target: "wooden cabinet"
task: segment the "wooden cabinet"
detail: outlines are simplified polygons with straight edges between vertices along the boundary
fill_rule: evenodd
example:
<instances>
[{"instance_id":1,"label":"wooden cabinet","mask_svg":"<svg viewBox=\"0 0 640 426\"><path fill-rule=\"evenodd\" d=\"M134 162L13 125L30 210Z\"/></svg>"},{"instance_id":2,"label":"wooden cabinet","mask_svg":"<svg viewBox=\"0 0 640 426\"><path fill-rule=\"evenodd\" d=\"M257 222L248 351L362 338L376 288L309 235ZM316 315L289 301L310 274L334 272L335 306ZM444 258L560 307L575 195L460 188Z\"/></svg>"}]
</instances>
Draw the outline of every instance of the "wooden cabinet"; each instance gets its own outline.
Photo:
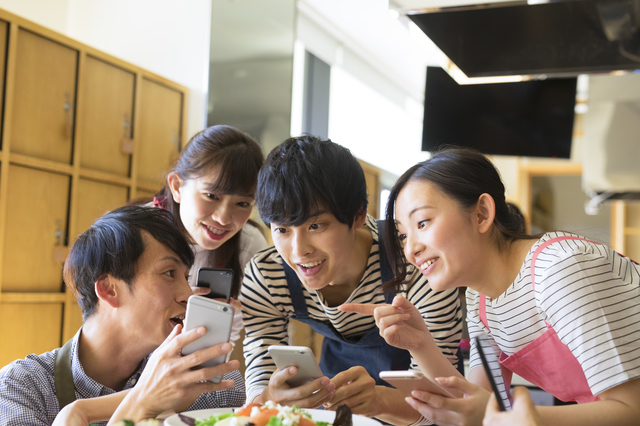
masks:
<instances>
[{"instance_id":1,"label":"wooden cabinet","mask_svg":"<svg viewBox=\"0 0 640 426\"><path fill-rule=\"evenodd\" d=\"M18 29L15 71L15 91L12 107L12 152L69 164L71 163L77 63L78 59L78 51L24 29Z\"/></svg>"},{"instance_id":2,"label":"wooden cabinet","mask_svg":"<svg viewBox=\"0 0 640 426\"><path fill-rule=\"evenodd\" d=\"M144 78L142 84L142 94L140 119L138 123L140 134L140 156L145 160L139 163L139 179L162 186L165 176L170 169L170 165L177 160L180 148L181 132L181 114L183 102L183 97L182 93L158 83Z\"/></svg>"},{"instance_id":3,"label":"wooden cabinet","mask_svg":"<svg viewBox=\"0 0 640 426\"><path fill-rule=\"evenodd\" d=\"M89 228L96 218L133 198L154 193L161 187L166 172L179 153L184 134L186 88L171 81L0 9L0 110L1 114L0 191L0 366L31 353L40 353L59 347L76 332L82 323L81 313L74 296L62 283L62 265L77 235Z\"/></svg>"},{"instance_id":4,"label":"wooden cabinet","mask_svg":"<svg viewBox=\"0 0 640 426\"><path fill-rule=\"evenodd\" d=\"M640 201L626 201L618 200L612 202L611 208L612 212L611 217L611 247L617 251L640 263Z\"/></svg>"},{"instance_id":5,"label":"wooden cabinet","mask_svg":"<svg viewBox=\"0 0 640 426\"><path fill-rule=\"evenodd\" d=\"M82 145L80 160L81 167L116 174L120 176L129 176L132 147L132 127L135 74L120 68L102 60L88 55L85 62L83 89L84 87L83 109L78 126L78 132Z\"/></svg>"}]
</instances>

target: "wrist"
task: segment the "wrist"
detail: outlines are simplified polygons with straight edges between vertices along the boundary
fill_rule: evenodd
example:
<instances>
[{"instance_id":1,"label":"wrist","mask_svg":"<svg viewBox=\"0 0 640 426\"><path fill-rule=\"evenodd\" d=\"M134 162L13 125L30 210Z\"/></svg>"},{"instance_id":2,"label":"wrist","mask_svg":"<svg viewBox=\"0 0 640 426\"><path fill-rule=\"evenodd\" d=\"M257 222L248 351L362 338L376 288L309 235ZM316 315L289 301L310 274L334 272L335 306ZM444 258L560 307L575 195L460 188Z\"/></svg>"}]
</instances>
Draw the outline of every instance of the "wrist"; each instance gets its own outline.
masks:
<instances>
[{"instance_id":1,"label":"wrist","mask_svg":"<svg viewBox=\"0 0 640 426\"><path fill-rule=\"evenodd\" d=\"M147 419L154 418L160 413L155 413L146 406L144 397L139 400L135 392L132 392L127 395L118 408L116 412L117 414L118 420L130 420L134 422L139 422Z\"/></svg>"}]
</instances>

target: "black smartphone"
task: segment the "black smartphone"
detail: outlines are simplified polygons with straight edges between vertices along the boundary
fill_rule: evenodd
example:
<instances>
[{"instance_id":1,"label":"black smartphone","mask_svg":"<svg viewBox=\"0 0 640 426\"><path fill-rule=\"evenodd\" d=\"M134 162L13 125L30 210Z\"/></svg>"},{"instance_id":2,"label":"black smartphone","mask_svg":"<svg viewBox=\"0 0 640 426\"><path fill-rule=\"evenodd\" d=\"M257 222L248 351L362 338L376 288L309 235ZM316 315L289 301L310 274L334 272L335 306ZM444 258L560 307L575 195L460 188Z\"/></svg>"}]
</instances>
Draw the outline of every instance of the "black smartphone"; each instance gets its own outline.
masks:
<instances>
[{"instance_id":1,"label":"black smartphone","mask_svg":"<svg viewBox=\"0 0 640 426\"><path fill-rule=\"evenodd\" d=\"M501 376L502 375L500 365L496 355L492 348L487 336L474 337L477 351L482 361L485 372L497 400L500 411L507 411L507 406L510 407L509 402L504 400L505 395L501 394L498 389L497 384L498 380L503 383ZM500 379L497 378L499 374Z\"/></svg>"},{"instance_id":2,"label":"black smartphone","mask_svg":"<svg viewBox=\"0 0 640 426\"><path fill-rule=\"evenodd\" d=\"M210 289L210 293L202 296L213 299L225 299L228 303L230 298L234 275L232 269L212 268L199 268L197 276L197 287L205 287Z\"/></svg>"}]
</instances>

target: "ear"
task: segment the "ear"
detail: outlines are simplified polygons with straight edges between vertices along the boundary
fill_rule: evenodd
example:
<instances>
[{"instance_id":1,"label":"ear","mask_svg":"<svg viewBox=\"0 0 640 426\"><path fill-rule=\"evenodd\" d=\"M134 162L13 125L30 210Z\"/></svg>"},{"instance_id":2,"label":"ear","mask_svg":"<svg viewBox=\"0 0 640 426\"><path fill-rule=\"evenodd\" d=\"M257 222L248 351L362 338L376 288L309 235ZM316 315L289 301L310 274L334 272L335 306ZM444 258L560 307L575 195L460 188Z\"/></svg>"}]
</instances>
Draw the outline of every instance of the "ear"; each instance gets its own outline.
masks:
<instances>
[{"instance_id":1,"label":"ear","mask_svg":"<svg viewBox=\"0 0 640 426\"><path fill-rule=\"evenodd\" d=\"M120 301L118 296L119 294L118 280L117 280L109 274L105 274L98 279L95 283L95 291L97 296L100 300L113 308L118 308L120 304Z\"/></svg>"},{"instance_id":2,"label":"ear","mask_svg":"<svg viewBox=\"0 0 640 426\"><path fill-rule=\"evenodd\" d=\"M177 173L170 173L167 177L167 182L172 194L173 198L175 202L180 203L180 189L183 184L183 180L182 180Z\"/></svg>"},{"instance_id":3,"label":"ear","mask_svg":"<svg viewBox=\"0 0 640 426\"><path fill-rule=\"evenodd\" d=\"M484 233L488 232L493 224L495 216L495 203L492 197L488 193L483 193L479 197L474 214L474 221L477 226L480 233Z\"/></svg>"},{"instance_id":4,"label":"ear","mask_svg":"<svg viewBox=\"0 0 640 426\"><path fill-rule=\"evenodd\" d=\"M353 227L357 230L363 227L366 221L367 212L365 208L363 208L361 212L360 212L355 216L354 221Z\"/></svg>"}]
</instances>

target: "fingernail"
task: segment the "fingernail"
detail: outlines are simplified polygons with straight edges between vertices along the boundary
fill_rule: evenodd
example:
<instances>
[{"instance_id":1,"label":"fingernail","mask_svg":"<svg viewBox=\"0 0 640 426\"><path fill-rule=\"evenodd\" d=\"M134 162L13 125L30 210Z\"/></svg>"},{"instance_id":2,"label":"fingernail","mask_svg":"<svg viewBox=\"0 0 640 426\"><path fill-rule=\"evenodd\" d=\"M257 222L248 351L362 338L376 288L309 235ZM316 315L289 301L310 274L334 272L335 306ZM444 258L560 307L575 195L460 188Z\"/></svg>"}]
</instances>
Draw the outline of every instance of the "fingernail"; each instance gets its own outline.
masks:
<instances>
[{"instance_id":1,"label":"fingernail","mask_svg":"<svg viewBox=\"0 0 640 426\"><path fill-rule=\"evenodd\" d=\"M233 347L232 346L230 343L225 343L222 345L222 349L224 352L228 352L231 351Z\"/></svg>"},{"instance_id":2,"label":"fingernail","mask_svg":"<svg viewBox=\"0 0 640 426\"><path fill-rule=\"evenodd\" d=\"M204 327L198 327L196 331L196 334L200 335L204 335L206 332L206 328Z\"/></svg>"},{"instance_id":3,"label":"fingernail","mask_svg":"<svg viewBox=\"0 0 640 426\"><path fill-rule=\"evenodd\" d=\"M336 385L334 384L330 384L327 386L327 390L330 392L332 392L336 389Z\"/></svg>"},{"instance_id":4,"label":"fingernail","mask_svg":"<svg viewBox=\"0 0 640 426\"><path fill-rule=\"evenodd\" d=\"M435 378L436 382L441 383L441 384L446 382L446 379L444 378L439 377Z\"/></svg>"},{"instance_id":5,"label":"fingernail","mask_svg":"<svg viewBox=\"0 0 640 426\"><path fill-rule=\"evenodd\" d=\"M328 378L323 378L321 381L321 385L324 386L325 386L329 385L330 381Z\"/></svg>"},{"instance_id":6,"label":"fingernail","mask_svg":"<svg viewBox=\"0 0 640 426\"><path fill-rule=\"evenodd\" d=\"M289 368L289 373L291 374L295 374L296 372L295 367L291 367L293 368Z\"/></svg>"}]
</instances>

